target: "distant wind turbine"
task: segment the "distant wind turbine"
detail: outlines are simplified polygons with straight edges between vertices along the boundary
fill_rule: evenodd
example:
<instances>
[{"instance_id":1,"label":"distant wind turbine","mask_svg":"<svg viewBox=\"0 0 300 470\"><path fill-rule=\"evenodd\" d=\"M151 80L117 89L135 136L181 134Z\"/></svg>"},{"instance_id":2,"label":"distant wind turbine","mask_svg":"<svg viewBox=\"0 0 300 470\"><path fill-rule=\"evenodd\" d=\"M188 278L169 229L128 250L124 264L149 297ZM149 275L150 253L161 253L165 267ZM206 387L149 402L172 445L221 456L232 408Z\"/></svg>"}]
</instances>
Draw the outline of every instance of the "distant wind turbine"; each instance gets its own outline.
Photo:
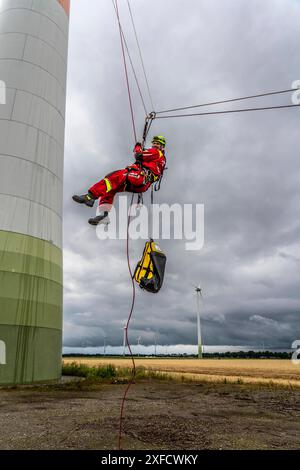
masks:
<instances>
[{"instance_id":1,"label":"distant wind turbine","mask_svg":"<svg viewBox=\"0 0 300 470\"><path fill-rule=\"evenodd\" d=\"M127 329L126 324L123 328L123 355L125 358L126 348L126 333Z\"/></svg>"},{"instance_id":2,"label":"distant wind turbine","mask_svg":"<svg viewBox=\"0 0 300 470\"><path fill-rule=\"evenodd\" d=\"M155 338L154 336L155 342L155 348L154 353L156 357L157 353L157 331L155 331Z\"/></svg>"},{"instance_id":3,"label":"distant wind turbine","mask_svg":"<svg viewBox=\"0 0 300 470\"><path fill-rule=\"evenodd\" d=\"M202 293L202 289L199 284L198 286L195 286L195 290L197 298L197 324L198 344L198 357L199 359L203 357L202 339L201 332L200 310L200 303L203 299Z\"/></svg>"},{"instance_id":4,"label":"distant wind turbine","mask_svg":"<svg viewBox=\"0 0 300 470\"><path fill-rule=\"evenodd\" d=\"M139 349L140 345L141 337L140 335L137 339L138 351L138 357L140 354Z\"/></svg>"},{"instance_id":5,"label":"distant wind turbine","mask_svg":"<svg viewBox=\"0 0 300 470\"><path fill-rule=\"evenodd\" d=\"M104 341L103 354L105 357L106 353L106 341L107 337L108 336L104 335Z\"/></svg>"}]
</instances>

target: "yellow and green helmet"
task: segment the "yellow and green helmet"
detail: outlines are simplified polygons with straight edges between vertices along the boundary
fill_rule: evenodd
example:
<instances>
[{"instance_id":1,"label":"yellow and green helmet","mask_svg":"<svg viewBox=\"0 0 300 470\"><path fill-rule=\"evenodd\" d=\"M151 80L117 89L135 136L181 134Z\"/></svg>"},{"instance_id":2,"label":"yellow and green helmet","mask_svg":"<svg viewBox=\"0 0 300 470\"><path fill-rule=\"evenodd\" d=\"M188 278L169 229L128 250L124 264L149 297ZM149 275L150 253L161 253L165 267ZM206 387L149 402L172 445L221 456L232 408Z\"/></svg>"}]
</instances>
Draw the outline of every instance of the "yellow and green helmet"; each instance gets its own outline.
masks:
<instances>
[{"instance_id":1,"label":"yellow and green helmet","mask_svg":"<svg viewBox=\"0 0 300 470\"><path fill-rule=\"evenodd\" d=\"M152 144L154 143L158 143L164 147L165 147L166 143L166 138L165 140L164 136L160 135L155 135L157 136L154 136L152 140Z\"/></svg>"}]
</instances>

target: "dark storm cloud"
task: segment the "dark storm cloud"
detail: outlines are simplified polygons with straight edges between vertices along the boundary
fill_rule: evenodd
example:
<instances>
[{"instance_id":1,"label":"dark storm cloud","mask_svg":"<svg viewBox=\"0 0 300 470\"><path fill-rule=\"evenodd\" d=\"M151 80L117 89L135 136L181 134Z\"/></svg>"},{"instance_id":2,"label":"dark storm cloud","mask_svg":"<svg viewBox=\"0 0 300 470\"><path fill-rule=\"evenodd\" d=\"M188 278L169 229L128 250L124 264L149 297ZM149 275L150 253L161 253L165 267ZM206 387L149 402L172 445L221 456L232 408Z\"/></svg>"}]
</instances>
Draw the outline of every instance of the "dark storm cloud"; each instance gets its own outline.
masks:
<instances>
[{"instance_id":1,"label":"dark storm cloud","mask_svg":"<svg viewBox=\"0 0 300 470\"><path fill-rule=\"evenodd\" d=\"M184 242L163 240L159 243L169 256L164 289L156 297L139 291L130 334L132 338L143 336L143 344L153 344L155 332L161 344L192 344L196 339L194 284L202 280L205 298L203 310L203 335L205 344L259 345L263 342L270 347L288 347L299 334L299 267L300 251L299 192L300 168L298 155L299 115L298 109L280 111L155 121L152 132L165 134L168 140L168 171L161 191L157 197L158 202L205 203L205 247L199 252L186 252ZM121 59L118 32L111 1L91 0L87 2L74 2L71 16L67 114L65 176L65 341L66 346L101 346L105 334L110 345L122 344L122 329L128 314L131 298L130 282L126 262L125 241L99 241L85 221L94 210L73 205L70 196L75 192L82 192L108 172L127 165L131 161L133 138ZM288 88L299 77L300 3L292 0L241 1L157 0L132 2L156 110L240 96L257 92ZM137 56L125 2L120 2L125 32L135 60ZM254 100L253 105L290 104L290 95ZM143 110L135 89L134 101L139 134L143 124ZM131 242L132 264L140 257L143 242ZM248 101L235 105L226 105L225 109L249 106Z\"/></svg>"}]
</instances>

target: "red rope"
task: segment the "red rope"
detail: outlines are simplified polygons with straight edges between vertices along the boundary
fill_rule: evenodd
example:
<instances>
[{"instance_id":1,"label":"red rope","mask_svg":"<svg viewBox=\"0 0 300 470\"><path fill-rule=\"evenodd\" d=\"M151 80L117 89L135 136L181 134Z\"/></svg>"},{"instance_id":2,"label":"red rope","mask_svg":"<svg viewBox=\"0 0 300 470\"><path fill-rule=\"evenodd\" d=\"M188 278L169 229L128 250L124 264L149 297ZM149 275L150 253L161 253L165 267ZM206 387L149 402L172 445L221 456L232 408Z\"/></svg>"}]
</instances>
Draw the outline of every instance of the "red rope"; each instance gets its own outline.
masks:
<instances>
[{"instance_id":1,"label":"red rope","mask_svg":"<svg viewBox=\"0 0 300 470\"><path fill-rule=\"evenodd\" d=\"M137 143L137 137L135 123L131 94L129 82L126 60L124 46L124 42L122 33L122 29L121 25L120 20L118 5L118 0L115 0L115 2L117 17L119 26L120 36L122 51L124 65L126 80L128 94L130 107L132 123L135 143L136 141Z\"/></svg>"},{"instance_id":2,"label":"red rope","mask_svg":"<svg viewBox=\"0 0 300 470\"><path fill-rule=\"evenodd\" d=\"M133 366L132 365L131 377L129 382L125 390L122 400L121 405L119 425L118 448L121 451L121 444L122 438L124 413L125 409L125 404L126 398L130 388L134 382L135 377L136 373L136 368L134 358L129 341L128 335L128 331L134 307L135 301L135 285L133 276L130 264L129 247L129 236L130 214L131 208L133 204L134 196L134 192L132 195L131 202L128 214L127 231L127 242L126 247L128 268L130 275L132 283L132 302L130 312L125 329L126 333L126 343L129 350Z\"/></svg>"},{"instance_id":3,"label":"red rope","mask_svg":"<svg viewBox=\"0 0 300 470\"><path fill-rule=\"evenodd\" d=\"M134 66L129 50L129 49L125 36L121 26L122 35L124 43L127 53L130 63L132 70L136 83L139 93L142 103L145 113L145 115L148 115L147 109L145 103L142 93L141 87L140 87L136 72ZM113 0L112 1L115 11L117 17L117 13L115 4Z\"/></svg>"}]
</instances>

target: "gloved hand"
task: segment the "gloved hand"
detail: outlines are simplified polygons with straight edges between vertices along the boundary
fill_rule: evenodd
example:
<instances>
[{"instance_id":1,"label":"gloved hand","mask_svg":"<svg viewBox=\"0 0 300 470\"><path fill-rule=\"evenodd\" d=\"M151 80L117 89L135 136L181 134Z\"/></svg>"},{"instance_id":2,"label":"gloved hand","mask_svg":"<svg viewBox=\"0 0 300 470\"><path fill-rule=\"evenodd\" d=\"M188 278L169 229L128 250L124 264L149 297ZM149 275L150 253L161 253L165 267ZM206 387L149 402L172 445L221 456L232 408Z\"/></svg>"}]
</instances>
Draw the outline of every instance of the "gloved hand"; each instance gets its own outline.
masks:
<instances>
[{"instance_id":1,"label":"gloved hand","mask_svg":"<svg viewBox=\"0 0 300 470\"><path fill-rule=\"evenodd\" d=\"M141 152L142 150L142 144L139 142L137 142L134 147L133 151L134 153L137 152Z\"/></svg>"},{"instance_id":2,"label":"gloved hand","mask_svg":"<svg viewBox=\"0 0 300 470\"><path fill-rule=\"evenodd\" d=\"M135 158L137 163L138 162L142 163L142 157L143 157L142 153L138 154L140 153L135 153Z\"/></svg>"},{"instance_id":3,"label":"gloved hand","mask_svg":"<svg viewBox=\"0 0 300 470\"><path fill-rule=\"evenodd\" d=\"M143 151L142 146L140 142L137 142L134 148L134 154L135 158L137 161L141 161L143 155Z\"/></svg>"}]
</instances>

